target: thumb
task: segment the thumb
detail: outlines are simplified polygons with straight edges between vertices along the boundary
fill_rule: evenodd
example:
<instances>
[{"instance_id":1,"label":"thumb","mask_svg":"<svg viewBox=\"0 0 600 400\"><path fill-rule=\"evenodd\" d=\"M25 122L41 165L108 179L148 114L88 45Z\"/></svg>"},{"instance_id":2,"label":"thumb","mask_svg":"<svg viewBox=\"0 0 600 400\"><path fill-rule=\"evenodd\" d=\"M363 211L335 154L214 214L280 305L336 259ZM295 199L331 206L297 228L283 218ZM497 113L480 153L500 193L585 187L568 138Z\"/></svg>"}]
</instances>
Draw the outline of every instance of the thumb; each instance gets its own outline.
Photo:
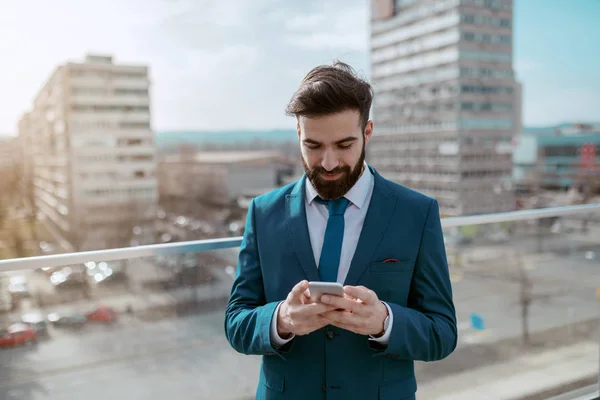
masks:
<instances>
[{"instance_id":1,"label":"thumb","mask_svg":"<svg viewBox=\"0 0 600 400\"><path fill-rule=\"evenodd\" d=\"M290 293L289 298L290 302L299 303L301 303L303 294L308 288L308 281L304 280L295 285L292 289Z\"/></svg>"}]
</instances>

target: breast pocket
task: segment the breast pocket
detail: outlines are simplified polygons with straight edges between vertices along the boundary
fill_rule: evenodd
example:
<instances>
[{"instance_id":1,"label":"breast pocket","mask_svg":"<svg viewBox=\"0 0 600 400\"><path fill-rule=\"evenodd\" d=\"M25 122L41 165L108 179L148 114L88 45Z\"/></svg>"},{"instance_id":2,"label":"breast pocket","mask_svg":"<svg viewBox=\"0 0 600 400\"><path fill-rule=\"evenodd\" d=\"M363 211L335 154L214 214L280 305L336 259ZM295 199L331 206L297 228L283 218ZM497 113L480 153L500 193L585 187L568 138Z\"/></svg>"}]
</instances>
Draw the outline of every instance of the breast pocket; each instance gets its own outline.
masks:
<instances>
[{"instance_id":1,"label":"breast pocket","mask_svg":"<svg viewBox=\"0 0 600 400\"><path fill-rule=\"evenodd\" d=\"M403 261L384 261L372 263L369 268L370 273L378 275L381 274L399 274L412 272L414 265L414 260L407 260Z\"/></svg>"},{"instance_id":2,"label":"breast pocket","mask_svg":"<svg viewBox=\"0 0 600 400\"><path fill-rule=\"evenodd\" d=\"M407 303L414 267L414 260L406 260L408 261L386 262L378 262L372 263L369 267L369 271L364 281L364 285L374 291L380 300L394 303L405 306Z\"/></svg>"}]
</instances>

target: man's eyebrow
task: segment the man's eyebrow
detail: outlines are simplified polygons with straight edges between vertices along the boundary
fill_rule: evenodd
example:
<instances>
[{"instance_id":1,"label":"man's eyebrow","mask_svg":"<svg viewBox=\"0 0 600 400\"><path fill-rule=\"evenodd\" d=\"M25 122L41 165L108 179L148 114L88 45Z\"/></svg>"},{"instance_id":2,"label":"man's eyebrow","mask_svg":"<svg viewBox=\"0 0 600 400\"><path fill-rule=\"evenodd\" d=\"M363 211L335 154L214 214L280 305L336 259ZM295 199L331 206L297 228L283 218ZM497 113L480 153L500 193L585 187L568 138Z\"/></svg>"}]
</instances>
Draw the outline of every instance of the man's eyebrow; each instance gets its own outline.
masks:
<instances>
[{"instance_id":1,"label":"man's eyebrow","mask_svg":"<svg viewBox=\"0 0 600 400\"><path fill-rule=\"evenodd\" d=\"M353 141L357 140L358 138L354 136L349 136L337 141L336 140L336 144L342 144Z\"/></svg>"},{"instance_id":2,"label":"man's eyebrow","mask_svg":"<svg viewBox=\"0 0 600 400\"><path fill-rule=\"evenodd\" d=\"M334 142L338 145L342 144L357 140L358 138L354 136L349 136ZM304 143L309 144L320 145L321 143L315 140L308 138L307 138L303 140Z\"/></svg>"},{"instance_id":3,"label":"man's eyebrow","mask_svg":"<svg viewBox=\"0 0 600 400\"><path fill-rule=\"evenodd\" d=\"M312 139L311 139L308 138L303 140L304 143L311 144L319 145L322 144L318 142Z\"/></svg>"}]
</instances>

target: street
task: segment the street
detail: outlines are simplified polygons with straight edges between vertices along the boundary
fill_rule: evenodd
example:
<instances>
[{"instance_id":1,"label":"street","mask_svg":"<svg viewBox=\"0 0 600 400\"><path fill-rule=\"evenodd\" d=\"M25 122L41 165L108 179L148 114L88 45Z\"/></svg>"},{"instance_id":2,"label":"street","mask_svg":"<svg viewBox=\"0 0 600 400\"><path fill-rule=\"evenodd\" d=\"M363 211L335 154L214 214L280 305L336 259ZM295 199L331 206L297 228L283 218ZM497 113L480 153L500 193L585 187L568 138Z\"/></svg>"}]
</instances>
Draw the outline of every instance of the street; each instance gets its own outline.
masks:
<instances>
[{"instance_id":1,"label":"street","mask_svg":"<svg viewBox=\"0 0 600 400\"><path fill-rule=\"evenodd\" d=\"M240 394L253 394L258 370L257 358L239 355L229 349L223 334L223 312L217 312L206 315L175 319L151 323L129 322L125 321L114 327L90 326L80 334L52 332L52 341L38 343L37 347L0 350L0 398L25 400L44 399L163 399L167 398L188 399L208 399L235 398Z\"/></svg>"},{"instance_id":2,"label":"street","mask_svg":"<svg viewBox=\"0 0 600 400\"><path fill-rule=\"evenodd\" d=\"M600 262L596 260L586 260L579 251L567 256L561 256L545 252L537 261L530 261L526 269L531 283L532 299L529 311L529 326L531 331L542 330L567 325L600 317L600 300L595 292L600 285ZM474 343L491 342L521 334L521 292L523 282L503 271L506 266L490 263L480 263L476 270L467 270L453 282L453 288L459 325L462 335L460 340L464 343ZM485 332L475 331L470 325L470 317L474 313L482 317L485 324ZM596 247L600 255L600 246Z\"/></svg>"}]
</instances>

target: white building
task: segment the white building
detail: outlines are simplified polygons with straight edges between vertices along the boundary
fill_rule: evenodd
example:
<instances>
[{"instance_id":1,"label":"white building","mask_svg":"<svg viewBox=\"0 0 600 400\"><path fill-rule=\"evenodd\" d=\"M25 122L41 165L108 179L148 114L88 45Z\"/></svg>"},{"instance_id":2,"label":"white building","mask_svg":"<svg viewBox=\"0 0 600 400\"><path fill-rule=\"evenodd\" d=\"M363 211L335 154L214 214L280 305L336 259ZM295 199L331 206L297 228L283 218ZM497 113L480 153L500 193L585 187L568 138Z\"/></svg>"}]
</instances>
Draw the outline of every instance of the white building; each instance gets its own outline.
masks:
<instances>
[{"instance_id":1,"label":"white building","mask_svg":"<svg viewBox=\"0 0 600 400\"><path fill-rule=\"evenodd\" d=\"M521 132L521 89L514 76L513 65L513 0L372 0L371 44L372 80L376 92L373 109L376 134L369 146L369 160L389 178L437 198L443 213L453 215L477 214L512 210L516 205L510 184L512 169L512 137Z\"/></svg>"},{"instance_id":2,"label":"white building","mask_svg":"<svg viewBox=\"0 0 600 400\"><path fill-rule=\"evenodd\" d=\"M32 110L24 115L19 124L19 134L24 147L25 178L32 177L35 187L36 207L53 232L81 249L106 247L115 230L123 230L123 220L138 219L141 225L146 218L155 217L157 203L156 150L151 125L148 66L114 64L111 56L87 55L84 62L69 62L57 67L35 98Z\"/></svg>"}]
</instances>

